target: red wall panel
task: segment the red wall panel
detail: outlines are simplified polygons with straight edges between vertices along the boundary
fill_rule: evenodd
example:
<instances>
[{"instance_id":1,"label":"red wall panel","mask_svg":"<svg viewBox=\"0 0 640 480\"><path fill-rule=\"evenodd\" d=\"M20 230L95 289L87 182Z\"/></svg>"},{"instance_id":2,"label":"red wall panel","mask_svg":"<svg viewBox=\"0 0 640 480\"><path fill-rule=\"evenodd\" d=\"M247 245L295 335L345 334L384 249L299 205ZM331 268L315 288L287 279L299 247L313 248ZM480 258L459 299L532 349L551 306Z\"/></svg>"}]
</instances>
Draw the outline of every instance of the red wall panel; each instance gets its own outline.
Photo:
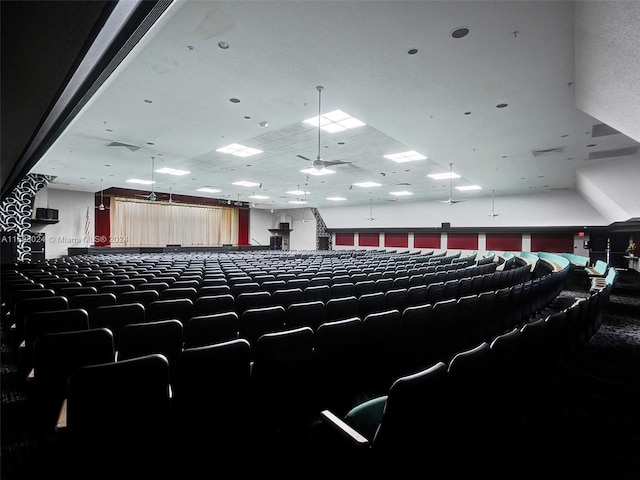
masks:
<instances>
[{"instance_id":1,"label":"red wall panel","mask_svg":"<svg viewBox=\"0 0 640 480\"><path fill-rule=\"evenodd\" d=\"M549 252L554 253L573 252L573 234L531 234L531 252Z\"/></svg>"},{"instance_id":2,"label":"red wall panel","mask_svg":"<svg viewBox=\"0 0 640 480\"><path fill-rule=\"evenodd\" d=\"M447 244L447 249L452 249L477 250L478 246L478 233L448 233Z\"/></svg>"},{"instance_id":3,"label":"red wall panel","mask_svg":"<svg viewBox=\"0 0 640 480\"><path fill-rule=\"evenodd\" d=\"M414 233L414 248L432 248L439 249L441 245L441 233Z\"/></svg>"},{"instance_id":4,"label":"red wall panel","mask_svg":"<svg viewBox=\"0 0 640 480\"><path fill-rule=\"evenodd\" d=\"M522 251L522 234L516 234L486 233L486 249L490 251L503 251L518 252Z\"/></svg>"},{"instance_id":5,"label":"red wall panel","mask_svg":"<svg viewBox=\"0 0 640 480\"><path fill-rule=\"evenodd\" d=\"M250 216L249 213L249 209L241 208L238 210L239 214L238 235L238 245L249 245L249 220Z\"/></svg>"},{"instance_id":6,"label":"red wall panel","mask_svg":"<svg viewBox=\"0 0 640 480\"><path fill-rule=\"evenodd\" d=\"M336 233L335 244L338 246L354 246L354 233Z\"/></svg>"},{"instance_id":7,"label":"red wall panel","mask_svg":"<svg viewBox=\"0 0 640 480\"><path fill-rule=\"evenodd\" d=\"M358 246L380 246L379 239L379 233L359 233L359 241Z\"/></svg>"},{"instance_id":8,"label":"red wall panel","mask_svg":"<svg viewBox=\"0 0 640 480\"><path fill-rule=\"evenodd\" d=\"M385 247L400 247L404 248L408 247L408 233L385 233L384 244Z\"/></svg>"}]
</instances>

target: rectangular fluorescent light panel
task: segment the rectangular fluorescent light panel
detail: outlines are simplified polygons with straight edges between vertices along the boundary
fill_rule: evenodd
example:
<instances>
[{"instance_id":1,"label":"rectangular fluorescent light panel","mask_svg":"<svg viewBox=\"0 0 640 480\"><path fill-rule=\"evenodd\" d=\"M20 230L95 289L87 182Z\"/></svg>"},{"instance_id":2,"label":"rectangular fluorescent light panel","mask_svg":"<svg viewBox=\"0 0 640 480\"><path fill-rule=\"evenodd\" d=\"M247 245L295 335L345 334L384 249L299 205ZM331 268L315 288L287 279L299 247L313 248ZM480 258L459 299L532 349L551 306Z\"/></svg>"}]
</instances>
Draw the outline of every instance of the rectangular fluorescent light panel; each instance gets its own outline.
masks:
<instances>
[{"instance_id":1,"label":"rectangular fluorescent light panel","mask_svg":"<svg viewBox=\"0 0 640 480\"><path fill-rule=\"evenodd\" d=\"M432 174L426 175L429 177L436 180L459 178L461 177L457 174L453 172L447 172L445 173L436 174Z\"/></svg>"},{"instance_id":2,"label":"rectangular fluorescent light panel","mask_svg":"<svg viewBox=\"0 0 640 480\"><path fill-rule=\"evenodd\" d=\"M320 116L320 120L318 116L305 120L304 123L317 127L320 122L320 128L325 131L333 133L366 125L365 123L351 116L340 110L336 110Z\"/></svg>"},{"instance_id":3,"label":"rectangular fluorescent light panel","mask_svg":"<svg viewBox=\"0 0 640 480\"><path fill-rule=\"evenodd\" d=\"M191 172L185 170L175 169L167 167L165 167L160 169L154 170L159 173L163 173L172 175L179 176L185 175L190 173Z\"/></svg>"},{"instance_id":4,"label":"rectangular fluorescent light panel","mask_svg":"<svg viewBox=\"0 0 640 480\"><path fill-rule=\"evenodd\" d=\"M248 187L257 186L261 184L259 183L247 181L236 181L238 182L233 182L233 185Z\"/></svg>"},{"instance_id":5,"label":"rectangular fluorescent light panel","mask_svg":"<svg viewBox=\"0 0 640 480\"><path fill-rule=\"evenodd\" d=\"M408 196L413 195L413 193L408 191L396 191L394 192L390 192L390 195L401 196Z\"/></svg>"},{"instance_id":6,"label":"rectangular fluorescent light panel","mask_svg":"<svg viewBox=\"0 0 640 480\"><path fill-rule=\"evenodd\" d=\"M326 197L326 200L335 201L344 201L347 199L343 197Z\"/></svg>"},{"instance_id":7,"label":"rectangular fluorescent light panel","mask_svg":"<svg viewBox=\"0 0 640 480\"><path fill-rule=\"evenodd\" d=\"M216 193L221 191L220 189L216 189L207 187L205 187L197 189L197 191L209 193Z\"/></svg>"},{"instance_id":8,"label":"rectangular fluorescent light panel","mask_svg":"<svg viewBox=\"0 0 640 480\"><path fill-rule=\"evenodd\" d=\"M352 185L365 188L370 187L376 187L381 186L381 184L374 182L362 182L358 183L355 183Z\"/></svg>"},{"instance_id":9,"label":"rectangular fluorescent light panel","mask_svg":"<svg viewBox=\"0 0 640 480\"><path fill-rule=\"evenodd\" d=\"M155 181L145 180L138 179L132 178L134 179L129 179L125 181L128 183L133 183L137 184L150 185L155 183Z\"/></svg>"},{"instance_id":10,"label":"rectangular fluorescent light panel","mask_svg":"<svg viewBox=\"0 0 640 480\"><path fill-rule=\"evenodd\" d=\"M269 196L259 195L252 195L248 197L254 199L266 199L270 198Z\"/></svg>"},{"instance_id":11,"label":"rectangular fluorescent light panel","mask_svg":"<svg viewBox=\"0 0 640 480\"><path fill-rule=\"evenodd\" d=\"M398 153L394 154L384 155L384 157L398 163L401 163L413 161L426 159L427 157L415 151L408 151L406 152Z\"/></svg>"},{"instance_id":12,"label":"rectangular fluorescent light panel","mask_svg":"<svg viewBox=\"0 0 640 480\"><path fill-rule=\"evenodd\" d=\"M331 170L327 168L317 169L312 167L300 170L301 173L303 173L316 176L320 176L337 173L333 170Z\"/></svg>"},{"instance_id":13,"label":"rectangular fluorescent light panel","mask_svg":"<svg viewBox=\"0 0 640 480\"><path fill-rule=\"evenodd\" d=\"M288 194L299 195L307 195L311 193L307 191L297 190L291 190L293 191L289 191L285 192Z\"/></svg>"},{"instance_id":14,"label":"rectangular fluorescent light panel","mask_svg":"<svg viewBox=\"0 0 640 480\"><path fill-rule=\"evenodd\" d=\"M242 157L246 157L254 155L263 152L257 149L234 143L220 148L215 151L223 153L229 153L235 156Z\"/></svg>"},{"instance_id":15,"label":"rectangular fluorescent light panel","mask_svg":"<svg viewBox=\"0 0 640 480\"><path fill-rule=\"evenodd\" d=\"M289 201L288 203L293 204L304 204L308 203L306 201L298 200L291 200L293 201Z\"/></svg>"},{"instance_id":16,"label":"rectangular fluorescent light panel","mask_svg":"<svg viewBox=\"0 0 640 480\"><path fill-rule=\"evenodd\" d=\"M481 187L477 185L468 185L466 186L456 186L455 188L458 190L462 191L479 190L481 189Z\"/></svg>"}]
</instances>

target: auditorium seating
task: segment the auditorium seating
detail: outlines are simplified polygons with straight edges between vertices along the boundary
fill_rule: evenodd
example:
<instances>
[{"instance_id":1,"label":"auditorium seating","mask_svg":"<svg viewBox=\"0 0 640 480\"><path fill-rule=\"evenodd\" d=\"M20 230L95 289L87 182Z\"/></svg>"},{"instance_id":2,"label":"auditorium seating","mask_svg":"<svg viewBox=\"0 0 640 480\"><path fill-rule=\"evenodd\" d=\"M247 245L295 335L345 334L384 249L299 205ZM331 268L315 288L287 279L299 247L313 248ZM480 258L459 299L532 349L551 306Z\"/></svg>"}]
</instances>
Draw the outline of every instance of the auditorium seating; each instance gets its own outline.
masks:
<instances>
[{"instance_id":1,"label":"auditorium seating","mask_svg":"<svg viewBox=\"0 0 640 480\"><path fill-rule=\"evenodd\" d=\"M390 389L393 380L425 369L439 361L449 362L459 353L483 342L492 346L494 340L512 333L521 337L519 344L522 354L517 364L523 371L536 370L534 377L542 379L571 360L598 330L602 313L612 282L599 291L585 292L585 299L573 305L552 304L563 289L567 266L550 257L543 260L549 271L540 269L536 278L528 264L518 265L518 256L509 257L497 271L497 261L482 263L451 263L456 256L435 257L433 263L423 255L377 252L328 254L298 258L281 253L240 252L221 255L152 255L148 257L123 259L116 254L84 269L87 277L113 274L123 266L129 277L117 285L128 285L127 290L118 294L114 305L96 307L89 323L91 329L106 327L118 335L131 324L156 323L176 319L182 326L184 335L174 357L187 350L208 347L235 340L247 341L252 362L262 336L303 329L311 344L309 379L316 382L315 414L319 414L323 404L343 416L357 402ZM167 276L191 286L177 287L196 290L196 297L161 299L159 291L142 287ZM276 287L271 291L262 288L275 281L281 287L278 277L284 281L285 290L295 290L295 301L275 298ZM373 319L382 319L389 310L393 311L392 329L381 336L372 336L379 329ZM233 321L225 322L229 336L208 331L208 320L233 317ZM14 276L16 285L29 284L37 279L54 275ZM250 302L238 305L240 298L267 298L269 302L250 308ZM128 308L144 314L129 322L123 319ZM301 274L308 284L304 289L290 286ZM349 285L354 294L343 298L339 285ZM429 302L428 291L434 284L442 290ZM145 280L138 285L126 282L136 278L135 271ZM227 293L217 295L202 295L220 287ZM113 318L121 321L108 322L110 308L118 309ZM452 298L445 298L445 284L450 284ZM381 346L394 354L383 354L375 349ZM5 310L15 314L15 305L5 305ZM379 300L365 308L367 298ZM562 311L555 317L550 312L561 307ZM273 322L266 320L270 312L276 318Z\"/></svg>"}]
</instances>

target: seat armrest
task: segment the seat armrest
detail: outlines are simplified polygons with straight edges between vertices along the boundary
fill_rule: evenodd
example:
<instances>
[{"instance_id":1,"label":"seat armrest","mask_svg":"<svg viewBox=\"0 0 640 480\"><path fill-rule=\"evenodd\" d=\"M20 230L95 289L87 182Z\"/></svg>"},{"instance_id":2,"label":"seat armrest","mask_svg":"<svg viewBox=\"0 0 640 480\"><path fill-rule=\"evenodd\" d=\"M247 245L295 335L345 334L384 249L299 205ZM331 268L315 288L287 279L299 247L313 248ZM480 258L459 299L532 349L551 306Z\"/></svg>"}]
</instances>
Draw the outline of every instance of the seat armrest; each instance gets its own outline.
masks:
<instances>
[{"instance_id":1,"label":"seat armrest","mask_svg":"<svg viewBox=\"0 0 640 480\"><path fill-rule=\"evenodd\" d=\"M67 399L65 398L62 404L55 427L56 433L62 433L66 431L67 425Z\"/></svg>"},{"instance_id":2,"label":"seat armrest","mask_svg":"<svg viewBox=\"0 0 640 480\"><path fill-rule=\"evenodd\" d=\"M322 420L336 431L339 433L355 446L362 447L367 447L370 443L368 439L366 438L329 410L324 410L320 412Z\"/></svg>"}]
</instances>

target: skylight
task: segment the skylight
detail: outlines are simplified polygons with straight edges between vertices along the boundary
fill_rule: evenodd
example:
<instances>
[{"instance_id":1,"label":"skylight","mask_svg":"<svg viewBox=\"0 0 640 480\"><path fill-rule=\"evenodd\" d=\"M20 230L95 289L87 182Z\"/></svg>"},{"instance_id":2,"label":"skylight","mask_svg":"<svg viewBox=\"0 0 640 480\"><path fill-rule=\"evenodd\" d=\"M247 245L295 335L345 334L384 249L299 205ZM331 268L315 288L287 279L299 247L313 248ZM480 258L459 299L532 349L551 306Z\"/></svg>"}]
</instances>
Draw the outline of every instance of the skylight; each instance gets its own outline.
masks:
<instances>
[{"instance_id":1,"label":"skylight","mask_svg":"<svg viewBox=\"0 0 640 480\"><path fill-rule=\"evenodd\" d=\"M300 170L301 173L303 173L316 176L320 176L332 174L337 173L333 170L331 170L327 168L317 169L313 167L312 167Z\"/></svg>"},{"instance_id":2,"label":"skylight","mask_svg":"<svg viewBox=\"0 0 640 480\"><path fill-rule=\"evenodd\" d=\"M233 185L248 187L256 186L260 185L260 183L248 181L243 181L245 180L241 181L233 182Z\"/></svg>"},{"instance_id":3,"label":"skylight","mask_svg":"<svg viewBox=\"0 0 640 480\"><path fill-rule=\"evenodd\" d=\"M332 133L334 133L366 125L365 123L340 110L335 110L320 116L320 128L325 131ZM304 123L317 127L318 125L318 116L305 120Z\"/></svg>"},{"instance_id":4,"label":"skylight","mask_svg":"<svg viewBox=\"0 0 640 480\"><path fill-rule=\"evenodd\" d=\"M436 180L459 178L461 176L453 172L445 172L447 173L432 174L426 175L429 177Z\"/></svg>"},{"instance_id":5,"label":"skylight","mask_svg":"<svg viewBox=\"0 0 640 480\"><path fill-rule=\"evenodd\" d=\"M150 185L155 183L155 181L138 179L132 178L134 179L130 179L126 180L126 182L131 183L147 185Z\"/></svg>"},{"instance_id":6,"label":"skylight","mask_svg":"<svg viewBox=\"0 0 640 480\"><path fill-rule=\"evenodd\" d=\"M413 195L413 193L408 191L396 191L394 192L390 192L389 191L390 195L401 196L408 196Z\"/></svg>"},{"instance_id":7,"label":"skylight","mask_svg":"<svg viewBox=\"0 0 640 480\"><path fill-rule=\"evenodd\" d=\"M222 190L208 187L205 187L197 189L197 191L209 193L216 193L221 191Z\"/></svg>"},{"instance_id":8,"label":"skylight","mask_svg":"<svg viewBox=\"0 0 640 480\"><path fill-rule=\"evenodd\" d=\"M455 188L458 190L462 191L479 190L481 189L481 187L477 185L468 185L466 186L456 186Z\"/></svg>"},{"instance_id":9,"label":"skylight","mask_svg":"<svg viewBox=\"0 0 640 480\"><path fill-rule=\"evenodd\" d=\"M419 160L423 160L427 158L427 157L415 151L409 151L405 152L399 153L394 154L384 155L384 157L398 163L402 163Z\"/></svg>"},{"instance_id":10,"label":"skylight","mask_svg":"<svg viewBox=\"0 0 640 480\"><path fill-rule=\"evenodd\" d=\"M165 168L157 169L156 172L161 173L169 174L171 175L180 176L185 175L190 173L191 172L185 170L175 169L167 167L163 167Z\"/></svg>"},{"instance_id":11,"label":"skylight","mask_svg":"<svg viewBox=\"0 0 640 480\"><path fill-rule=\"evenodd\" d=\"M229 153L235 156L242 157L246 157L254 155L262 152L263 151L253 148L249 147L239 144L235 143L222 147L216 150L218 152L225 153Z\"/></svg>"},{"instance_id":12,"label":"skylight","mask_svg":"<svg viewBox=\"0 0 640 480\"><path fill-rule=\"evenodd\" d=\"M365 182L355 183L352 185L359 187L365 188L370 187L377 187L382 185L379 183L368 181L370 182Z\"/></svg>"}]
</instances>

